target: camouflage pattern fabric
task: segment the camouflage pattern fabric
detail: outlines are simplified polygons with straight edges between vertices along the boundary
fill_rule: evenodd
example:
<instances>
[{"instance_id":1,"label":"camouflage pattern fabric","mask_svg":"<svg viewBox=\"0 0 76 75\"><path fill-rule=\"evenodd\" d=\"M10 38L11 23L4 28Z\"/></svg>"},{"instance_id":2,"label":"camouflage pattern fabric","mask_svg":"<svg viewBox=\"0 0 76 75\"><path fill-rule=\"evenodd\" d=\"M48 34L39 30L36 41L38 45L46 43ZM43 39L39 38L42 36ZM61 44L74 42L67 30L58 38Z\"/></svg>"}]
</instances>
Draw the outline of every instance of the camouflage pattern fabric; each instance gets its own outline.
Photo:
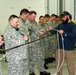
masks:
<instances>
[{"instance_id":1,"label":"camouflage pattern fabric","mask_svg":"<svg viewBox=\"0 0 76 75\"><path fill-rule=\"evenodd\" d=\"M43 60L43 56L41 50L40 44L40 40L38 41L37 41L33 43L29 44L29 73L35 72L34 71L34 67L36 63L38 67L38 68L40 72L44 71L44 66L43 62L44 64ZM27 23L29 34L29 41L33 41L39 39L40 34L38 33L40 32L39 27L36 22L32 22L29 20L27 20L26 25Z\"/></svg>"},{"instance_id":2,"label":"camouflage pattern fabric","mask_svg":"<svg viewBox=\"0 0 76 75\"><path fill-rule=\"evenodd\" d=\"M28 53L26 45L22 45L24 46L21 46L17 48L7 51L6 52L6 56L8 64L8 75L25 75L25 72L27 68L28 64ZM24 44L25 42L21 34L17 31L15 31L17 30L9 25L5 31L4 35L5 43L5 49L11 48L17 46L21 44Z\"/></svg>"}]
</instances>

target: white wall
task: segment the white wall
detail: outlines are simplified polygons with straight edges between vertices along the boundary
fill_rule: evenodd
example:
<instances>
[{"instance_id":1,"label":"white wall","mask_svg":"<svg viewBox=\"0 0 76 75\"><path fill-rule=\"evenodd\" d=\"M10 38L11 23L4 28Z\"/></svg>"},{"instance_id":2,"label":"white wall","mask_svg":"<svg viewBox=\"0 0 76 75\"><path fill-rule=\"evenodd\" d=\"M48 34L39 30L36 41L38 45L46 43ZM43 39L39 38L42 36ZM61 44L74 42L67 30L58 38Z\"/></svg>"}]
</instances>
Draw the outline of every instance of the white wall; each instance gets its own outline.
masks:
<instances>
[{"instance_id":1,"label":"white wall","mask_svg":"<svg viewBox=\"0 0 76 75\"><path fill-rule=\"evenodd\" d=\"M74 20L74 15L75 17L74 12L74 0L63 0L63 12L64 10L70 12L72 16L72 20Z\"/></svg>"},{"instance_id":2,"label":"white wall","mask_svg":"<svg viewBox=\"0 0 76 75\"><path fill-rule=\"evenodd\" d=\"M49 12L50 15L54 13L55 14L59 15L60 12L58 11L60 11L59 6L60 8L59 4L59 0L49 0L49 7L48 8L47 2L48 0L0 0L0 34L3 34L6 27L7 27L8 23L8 19L10 15L14 14L19 15L20 10L24 8L26 8L30 10L35 10L37 12L37 16L36 20L38 21L39 16L42 15L46 15L44 14L48 13L47 10L49 10ZM62 0L63 2L63 9L62 7L63 11L65 10L69 11L72 15L72 16L74 20L74 0L68 0L70 1L66 0Z\"/></svg>"},{"instance_id":3,"label":"white wall","mask_svg":"<svg viewBox=\"0 0 76 75\"><path fill-rule=\"evenodd\" d=\"M60 9L58 8L60 8L59 4L59 0L49 0L49 14L51 15L53 13L59 15L60 15L60 11L59 13L60 10L65 11L63 10L70 12L72 16L72 21L74 18L74 0L62 0L62 7L64 8Z\"/></svg>"},{"instance_id":4,"label":"white wall","mask_svg":"<svg viewBox=\"0 0 76 75\"><path fill-rule=\"evenodd\" d=\"M60 11L59 6L59 0L49 0L49 13L50 15L53 14L59 15L59 9Z\"/></svg>"},{"instance_id":5,"label":"white wall","mask_svg":"<svg viewBox=\"0 0 76 75\"><path fill-rule=\"evenodd\" d=\"M38 20L38 18L40 15L44 15L45 13L45 1L43 0L0 0L0 34L3 34L6 27L7 27L8 23L8 19L10 15L14 14L18 16L21 9L26 8L30 10L35 10L37 13L37 19L35 20Z\"/></svg>"}]
</instances>

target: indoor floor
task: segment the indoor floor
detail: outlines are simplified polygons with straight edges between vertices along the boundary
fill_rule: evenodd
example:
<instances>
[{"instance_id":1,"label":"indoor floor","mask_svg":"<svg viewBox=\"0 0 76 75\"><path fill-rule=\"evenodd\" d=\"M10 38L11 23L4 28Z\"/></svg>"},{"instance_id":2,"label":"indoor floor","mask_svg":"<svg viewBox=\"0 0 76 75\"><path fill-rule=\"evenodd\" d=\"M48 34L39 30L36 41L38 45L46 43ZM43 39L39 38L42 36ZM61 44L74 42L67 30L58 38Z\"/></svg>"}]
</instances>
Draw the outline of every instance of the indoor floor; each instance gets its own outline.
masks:
<instances>
[{"instance_id":1,"label":"indoor floor","mask_svg":"<svg viewBox=\"0 0 76 75\"><path fill-rule=\"evenodd\" d=\"M6 63L4 59L0 61L2 71L2 75L8 75L7 66L7 61ZM49 69L45 71L52 73L51 74L51 75L55 75L55 70L56 72L55 66L55 62L48 64ZM67 64L66 66L66 62L65 60L63 67L63 75L69 75L68 73ZM37 66L34 67L36 75L39 75L39 70L38 72ZM76 49L74 53L75 57L75 70L76 68ZM3 55L4 54L0 54L0 59ZM29 75L28 70L26 74L27 75Z\"/></svg>"}]
</instances>

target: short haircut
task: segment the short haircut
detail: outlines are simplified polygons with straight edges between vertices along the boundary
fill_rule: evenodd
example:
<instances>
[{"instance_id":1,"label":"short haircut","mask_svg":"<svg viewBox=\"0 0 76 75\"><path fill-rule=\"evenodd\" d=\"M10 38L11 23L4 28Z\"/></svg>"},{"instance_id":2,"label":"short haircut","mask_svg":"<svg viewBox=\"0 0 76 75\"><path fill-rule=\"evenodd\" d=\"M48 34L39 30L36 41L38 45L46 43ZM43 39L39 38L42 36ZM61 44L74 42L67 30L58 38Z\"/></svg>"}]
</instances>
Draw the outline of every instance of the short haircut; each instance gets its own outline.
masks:
<instances>
[{"instance_id":1,"label":"short haircut","mask_svg":"<svg viewBox=\"0 0 76 75\"><path fill-rule=\"evenodd\" d=\"M44 19L44 16L42 14L39 18L39 19L43 17Z\"/></svg>"},{"instance_id":2,"label":"short haircut","mask_svg":"<svg viewBox=\"0 0 76 75\"><path fill-rule=\"evenodd\" d=\"M51 14L51 17L55 17L58 18L58 15L54 14Z\"/></svg>"},{"instance_id":3,"label":"short haircut","mask_svg":"<svg viewBox=\"0 0 76 75\"><path fill-rule=\"evenodd\" d=\"M29 13L29 10L25 8L20 11L20 15L22 15L23 13L27 13L25 14Z\"/></svg>"},{"instance_id":4,"label":"short haircut","mask_svg":"<svg viewBox=\"0 0 76 75\"><path fill-rule=\"evenodd\" d=\"M50 18L50 15L49 14L45 14L44 18Z\"/></svg>"},{"instance_id":5,"label":"short haircut","mask_svg":"<svg viewBox=\"0 0 76 75\"><path fill-rule=\"evenodd\" d=\"M36 11L30 11L29 13L30 15L34 13L36 15L37 14Z\"/></svg>"},{"instance_id":6,"label":"short haircut","mask_svg":"<svg viewBox=\"0 0 76 75\"><path fill-rule=\"evenodd\" d=\"M19 18L19 17L15 15L11 15L8 20L10 21L11 20L15 18Z\"/></svg>"},{"instance_id":7,"label":"short haircut","mask_svg":"<svg viewBox=\"0 0 76 75\"><path fill-rule=\"evenodd\" d=\"M51 14L51 18L53 16L57 16L55 14Z\"/></svg>"}]
</instances>

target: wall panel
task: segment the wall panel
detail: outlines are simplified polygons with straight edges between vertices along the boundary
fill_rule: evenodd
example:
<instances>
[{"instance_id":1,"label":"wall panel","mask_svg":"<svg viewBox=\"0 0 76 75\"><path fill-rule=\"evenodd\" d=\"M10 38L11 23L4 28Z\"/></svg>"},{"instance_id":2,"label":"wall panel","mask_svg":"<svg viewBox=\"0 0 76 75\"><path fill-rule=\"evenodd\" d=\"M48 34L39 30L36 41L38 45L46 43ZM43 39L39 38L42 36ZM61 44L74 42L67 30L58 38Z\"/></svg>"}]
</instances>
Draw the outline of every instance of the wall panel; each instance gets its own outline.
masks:
<instances>
[{"instance_id":1,"label":"wall panel","mask_svg":"<svg viewBox=\"0 0 76 75\"><path fill-rule=\"evenodd\" d=\"M49 11L50 15L54 13L55 14L59 15L59 9L60 11L59 6L59 0L49 0Z\"/></svg>"},{"instance_id":2,"label":"wall panel","mask_svg":"<svg viewBox=\"0 0 76 75\"><path fill-rule=\"evenodd\" d=\"M72 16L72 19L74 19L74 0L63 0L63 12L64 10L70 12Z\"/></svg>"},{"instance_id":3,"label":"wall panel","mask_svg":"<svg viewBox=\"0 0 76 75\"><path fill-rule=\"evenodd\" d=\"M38 17L41 15L44 15L45 13L45 1L43 0L0 0L0 34L3 34L5 29L6 28L8 23L8 19L11 14L14 14L19 15L19 13L22 8L26 8L30 10L35 10L37 12L37 16L36 20L38 21Z\"/></svg>"}]
</instances>

